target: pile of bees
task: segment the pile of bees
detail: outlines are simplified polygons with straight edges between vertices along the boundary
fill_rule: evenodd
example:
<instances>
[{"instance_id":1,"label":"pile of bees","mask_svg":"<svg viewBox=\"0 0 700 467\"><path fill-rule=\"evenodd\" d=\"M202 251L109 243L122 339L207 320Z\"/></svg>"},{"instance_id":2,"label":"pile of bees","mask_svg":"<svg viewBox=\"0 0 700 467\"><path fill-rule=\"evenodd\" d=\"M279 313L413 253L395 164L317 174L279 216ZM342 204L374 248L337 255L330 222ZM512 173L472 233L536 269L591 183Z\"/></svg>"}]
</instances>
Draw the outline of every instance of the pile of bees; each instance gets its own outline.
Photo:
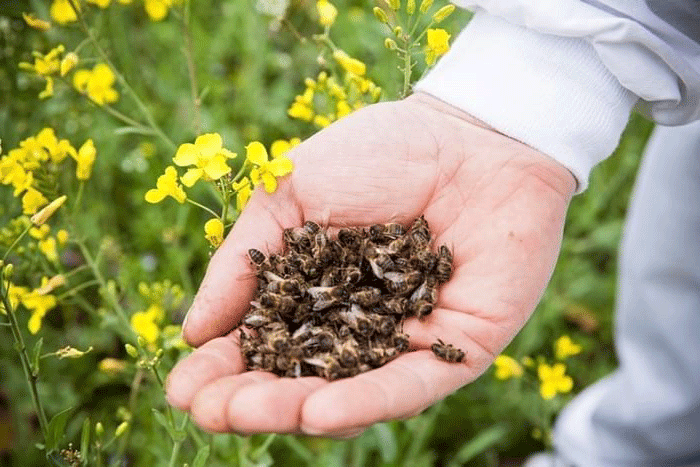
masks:
<instances>
[{"instance_id":1,"label":"pile of bees","mask_svg":"<svg viewBox=\"0 0 700 467\"><path fill-rule=\"evenodd\" d=\"M381 366L408 350L408 336L402 333L403 320L412 316L422 318L431 313L437 299L437 286L449 280L452 272L452 254L444 244L436 253L431 250L431 236L427 222L421 216L408 229L397 223L372 225L369 229L341 228L336 238L329 238L326 230L310 220L302 226L284 230L285 254L266 256L257 249L248 250L258 278L258 294L241 323L248 329L240 329L241 348L249 370L262 370L289 377L320 376L330 380L352 376ZM432 345L433 352L444 360L458 362L465 358L462 351L439 341Z\"/></svg>"}]
</instances>

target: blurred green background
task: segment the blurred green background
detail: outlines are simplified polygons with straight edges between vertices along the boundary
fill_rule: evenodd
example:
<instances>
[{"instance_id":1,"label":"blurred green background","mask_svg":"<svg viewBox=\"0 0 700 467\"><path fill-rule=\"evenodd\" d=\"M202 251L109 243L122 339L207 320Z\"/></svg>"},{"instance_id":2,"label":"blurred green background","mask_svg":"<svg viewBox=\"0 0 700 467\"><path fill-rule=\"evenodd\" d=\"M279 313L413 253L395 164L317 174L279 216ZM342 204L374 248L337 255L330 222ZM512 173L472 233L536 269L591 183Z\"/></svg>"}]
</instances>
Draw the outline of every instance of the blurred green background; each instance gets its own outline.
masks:
<instances>
[{"instance_id":1,"label":"blurred green background","mask_svg":"<svg viewBox=\"0 0 700 467\"><path fill-rule=\"evenodd\" d=\"M169 202L147 206L142 197L173 158L173 150L157 138L128 132L120 122L85 99L79 99L66 83L57 82L55 96L41 102L37 97L44 82L17 68L20 61L31 61L32 50L46 52L60 42L70 50L84 39L76 24L40 32L27 27L20 14L31 11L47 19L50 1L4 1L0 7L0 136L4 153L48 125L76 145L92 137L99 153L91 181L86 185L85 212L80 221L89 245L101 248L105 275L116 280L127 307L142 306L132 292L138 283L168 279L183 286L187 299L168 318L179 324L207 264L209 248L200 230L208 216L190 206ZM518 459L546 447L546 429L570 395L543 402L536 387L524 380L497 381L490 369L481 378L414 419L377 425L358 438L347 442L279 435L256 460L253 454L266 437L214 436L208 465L371 466L484 466L517 465ZM201 132L220 132L227 147L235 151L254 138L269 144L277 138L309 137L315 130L311 125L288 118L287 110L295 95L304 90L304 79L319 74L318 47L311 41L301 42L287 25L265 13L285 3L270 0L192 1L191 34L198 86L201 93ZM617 151L593 173L588 191L574 199L568 216L562 253L550 285L532 319L504 353L516 357L553 358L552 343L565 333L583 346L583 351L568 362L576 393L615 368L612 340L612 318L618 243L639 158L653 125L634 114ZM110 330L110 318L98 319L67 305L46 316L41 333L46 350L68 346L96 349L79 360L48 360L41 369L40 392L50 415L74 407L63 444L79 445L83 420L102 421L108 433L120 423L119 407L137 407L129 415L133 430L120 458L105 456L105 465L167 465L172 444L151 413L151 407L164 408L162 391L142 374L138 403L130 406L129 398L138 371L133 364L118 375L99 372L96 364L105 357L127 359L120 336ZM172 12L163 22L150 21L138 0L127 6L115 3L105 10L88 9L90 23L101 44L175 144L192 141L197 133L181 23ZM0 327L0 465L30 466L47 464L33 444L38 443L37 421L8 329ZM401 80L395 56L383 46L384 32L371 12L376 3L366 0L337 0L338 18L330 33L337 45L367 63L368 75L384 89L384 100L398 96ZM284 19L306 37L320 32L312 0L291 0ZM0 226L4 226L22 210L8 187L0 187ZM177 465L192 461L201 442L210 442L209 434L186 440ZM443 25L455 36L468 19L468 13L458 12ZM116 108L130 115L139 115L122 89ZM168 350L161 368L166 371L181 354ZM85 291L86 299L100 307L99 292L94 287ZM196 192L199 201L215 204L212 194L202 189ZM74 261L78 252L67 250L61 260ZM39 336L26 336L30 349ZM86 58L97 56L87 47Z\"/></svg>"}]
</instances>

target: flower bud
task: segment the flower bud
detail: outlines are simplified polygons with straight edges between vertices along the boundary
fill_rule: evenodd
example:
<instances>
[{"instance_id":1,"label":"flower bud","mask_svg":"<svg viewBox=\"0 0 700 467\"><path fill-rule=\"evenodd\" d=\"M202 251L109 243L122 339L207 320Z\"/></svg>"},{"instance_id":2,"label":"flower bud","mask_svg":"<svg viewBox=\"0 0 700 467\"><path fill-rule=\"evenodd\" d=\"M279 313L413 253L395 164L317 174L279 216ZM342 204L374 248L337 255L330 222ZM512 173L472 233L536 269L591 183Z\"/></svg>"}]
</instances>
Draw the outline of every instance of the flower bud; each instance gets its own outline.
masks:
<instances>
[{"instance_id":1,"label":"flower bud","mask_svg":"<svg viewBox=\"0 0 700 467\"><path fill-rule=\"evenodd\" d=\"M122 435L127 429L129 425L129 422L125 422L127 421L123 422L116 428L115 433L115 437L118 437Z\"/></svg>"},{"instance_id":2,"label":"flower bud","mask_svg":"<svg viewBox=\"0 0 700 467\"><path fill-rule=\"evenodd\" d=\"M401 37L402 33L403 35L403 28L402 30L401 26L396 26L393 31L394 35L397 37Z\"/></svg>"},{"instance_id":3,"label":"flower bud","mask_svg":"<svg viewBox=\"0 0 700 467\"><path fill-rule=\"evenodd\" d=\"M374 15L381 23L386 24L388 23L388 17L385 11L382 9L378 7L374 7L373 10Z\"/></svg>"},{"instance_id":4,"label":"flower bud","mask_svg":"<svg viewBox=\"0 0 700 467\"><path fill-rule=\"evenodd\" d=\"M413 14L415 11L416 5L415 0L408 0L407 3L406 7L406 11L408 15L413 15Z\"/></svg>"},{"instance_id":5,"label":"flower bud","mask_svg":"<svg viewBox=\"0 0 700 467\"><path fill-rule=\"evenodd\" d=\"M60 76L64 76L72 69L76 66L79 60L78 55L74 52L68 52L62 60L60 64Z\"/></svg>"},{"instance_id":6,"label":"flower bud","mask_svg":"<svg viewBox=\"0 0 700 467\"><path fill-rule=\"evenodd\" d=\"M396 43L393 39L389 38L386 38L384 42L385 47L390 50L396 50L398 47Z\"/></svg>"},{"instance_id":7,"label":"flower bud","mask_svg":"<svg viewBox=\"0 0 700 467\"><path fill-rule=\"evenodd\" d=\"M3 276L5 280L9 280L13 277L14 267L12 263L8 263L4 268L3 272Z\"/></svg>"},{"instance_id":8,"label":"flower bud","mask_svg":"<svg viewBox=\"0 0 700 467\"><path fill-rule=\"evenodd\" d=\"M400 0L386 0L386 2L390 8L394 11L398 11L400 8Z\"/></svg>"},{"instance_id":9,"label":"flower bud","mask_svg":"<svg viewBox=\"0 0 700 467\"><path fill-rule=\"evenodd\" d=\"M450 4L442 7L432 16L433 20L437 23L439 23L445 19L453 13L456 7L454 5Z\"/></svg>"},{"instance_id":10,"label":"flower bud","mask_svg":"<svg viewBox=\"0 0 700 467\"><path fill-rule=\"evenodd\" d=\"M425 13L430 9L433 4L433 0L422 0L421 4L419 9L421 13Z\"/></svg>"},{"instance_id":11,"label":"flower bud","mask_svg":"<svg viewBox=\"0 0 700 467\"><path fill-rule=\"evenodd\" d=\"M127 343L126 345L125 343L125 349L128 355L132 357L133 358L138 358L139 354L138 350L131 344Z\"/></svg>"},{"instance_id":12,"label":"flower bud","mask_svg":"<svg viewBox=\"0 0 700 467\"><path fill-rule=\"evenodd\" d=\"M63 195L50 203L43 208L31 217L30 219L33 224L37 226L41 226L43 224L66 202L67 196Z\"/></svg>"},{"instance_id":13,"label":"flower bud","mask_svg":"<svg viewBox=\"0 0 700 467\"><path fill-rule=\"evenodd\" d=\"M102 423L101 422L97 422L95 426L95 433L98 438L100 438L103 436L104 432L104 428Z\"/></svg>"}]
</instances>

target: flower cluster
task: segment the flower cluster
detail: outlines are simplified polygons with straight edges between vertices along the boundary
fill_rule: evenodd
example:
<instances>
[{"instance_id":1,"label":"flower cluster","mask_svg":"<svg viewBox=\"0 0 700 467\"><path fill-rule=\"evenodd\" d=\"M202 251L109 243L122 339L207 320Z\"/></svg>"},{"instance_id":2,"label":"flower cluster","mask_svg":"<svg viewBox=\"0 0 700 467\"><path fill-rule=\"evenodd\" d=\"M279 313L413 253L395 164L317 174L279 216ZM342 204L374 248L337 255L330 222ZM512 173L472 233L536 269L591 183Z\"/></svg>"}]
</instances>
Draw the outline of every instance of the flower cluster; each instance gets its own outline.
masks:
<instances>
[{"instance_id":1,"label":"flower cluster","mask_svg":"<svg viewBox=\"0 0 700 467\"><path fill-rule=\"evenodd\" d=\"M188 201L200 207L202 206L188 198L185 188L192 188L199 180L212 183L222 197L223 211L221 216L208 220L204 227L205 237L215 249L223 240L229 204L235 196L235 207L238 212L242 210L252 193L253 187L262 184L269 194L277 189L277 178L289 174L293 167L291 160L283 154L301 141L297 138L290 140L276 140L270 148L272 158L263 144L257 141L251 142L246 148L246 158L237 175L231 177L232 167L227 163L238 155L223 147L223 140L217 132L198 136L194 143L185 143L180 145L173 159L175 166L167 166L164 174L157 179L156 188L148 190L145 195L145 200L150 203L157 203L169 196L181 203ZM176 166L186 168L184 175L179 175Z\"/></svg>"},{"instance_id":2,"label":"flower cluster","mask_svg":"<svg viewBox=\"0 0 700 467\"><path fill-rule=\"evenodd\" d=\"M50 7L50 16L58 23L64 25L77 21L78 17L73 6L77 7L79 13L82 9L81 4L81 0L72 0L73 4L71 6L71 0L54 0ZM169 11L180 0L144 0L143 2L145 11L151 20L156 21L161 21L166 17ZM95 5L102 9L108 8L112 0L85 0L85 3ZM115 3L124 4L131 4L134 0L115 0Z\"/></svg>"},{"instance_id":3,"label":"flower cluster","mask_svg":"<svg viewBox=\"0 0 700 467\"><path fill-rule=\"evenodd\" d=\"M73 85L77 91L88 96L90 100L99 105L114 103L118 100L119 94L113 87L116 79L115 75L109 66L103 63L99 63L94 66L92 70L84 69L76 70L73 76Z\"/></svg>"},{"instance_id":4,"label":"flower cluster","mask_svg":"<svg viewBox=\"0 0 700 467\"><path fill-rule=\"evenodd\" d=\"M500 380L530 376L525 370L536 371L537 381L539 385L539 393L543 400L551 400L558 394L568 394L573 388L573 379L566 374L567 366L562 361L581 352L583 347L576 343L567 335L562 335L554 342L553 349L555 358L561 362L548 364L544 356L539 356L536 360L528 356L522 358L520 362L508 355L499 355L494 361L495 377Z\"/></svg>"},{"instance_id":5,"label":"flower cluster","mask_svg":"<svg viewBox=\"0 0 700 467\"><path fill-rule=\"evenodd\" d=\"M304 92L296 96L294 101L288 110L288 115L293 118L312 123L316 126L322 128L354 111L379 100L382 90L370 79L363 77L366 66L360 61L350 57L342 51L337 51L334 56L345 72L341 83L324 71L320 72L315 80L309 77L305 81L306 88Z\"/></svg>"},{"instance_id":6,"label":"flower cluster","mask_svg":"<svg viewBox=\"0 0 700 467\"><path fill-rule=\"evenodd\" d=\"M25 62L20 62L18 65L20 69L30 72L45 80L45 88L40 92L39 97L43 99L53 96L54 90L54 76L59 75L62 77L69 73L72 68L78 63L78 57L76 53L72 52L64 54L65 50L65 46L59 44L47 53L43 54L37 51L33 52L34 59L33 63ZM24 17L29 24L36 24L31 17Z\"/></svg>"},{"instance_id":7,"label":"flower cluster","mask_svg":"<svg viewBox=\"0 0 700 467\"><path fill-rule=\"evenodd\" d=\"M7 289L10 304L14 309L20 304L31 313L28 322L28 328L31 334L37 334L41 327L44 316L58 305L57 297L51 294L55 289L64 285L65 281L64 276L58 275L51 278L43 277L41 281L41 286L35 289L31 289L10 283ZM0 313L5 314L4 306L0 305Z\"/></svg>"},{"instance_id":8,"label":"flower cluster","mask_svg":"<svg viewBox=\"0 0 700 467\"><path fill-rule=\"evenodd\" d=\"M174 347L183 348L185 344L180 337L180 326L170 325L163 326L167 314L166 310L177 310L184 299L184 292L180 286L167 280L149 284L143 282L138 285L138 290L141 297L148 305L144 310L135 312L131 317L131 325L134 331L146 342L146 346L152 351L156 349L159 339L163 339L164 347Z\"/></svg>"},{"instance_id":9,"label":"flower cluster","mask_svg":"<svg viewBox=\"0 0 700 467\"><path fill-rule=\"evenodd\" d=\"M0 183L14 187L14 197L21 197L24 214L33 214L49 202L45 195L45 187L48 178L58 170L58 166L69 156L76 161L76 177L80 180L89 180L96 155L94 143L89 138L77 151L66 138L59 140L52 128L45 128L38 133L20 142L19 147L11 150L0 159Z\"/></svg>"}]
</instances>

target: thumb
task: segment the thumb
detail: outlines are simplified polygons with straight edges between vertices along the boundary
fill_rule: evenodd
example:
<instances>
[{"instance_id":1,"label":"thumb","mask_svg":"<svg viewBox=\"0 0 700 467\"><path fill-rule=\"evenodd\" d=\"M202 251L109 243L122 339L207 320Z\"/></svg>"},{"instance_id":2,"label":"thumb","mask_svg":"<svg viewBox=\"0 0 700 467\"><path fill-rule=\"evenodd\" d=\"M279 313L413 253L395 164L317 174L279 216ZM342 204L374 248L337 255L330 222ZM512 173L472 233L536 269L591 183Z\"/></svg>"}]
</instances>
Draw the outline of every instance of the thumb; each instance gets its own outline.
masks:
<instances>
[{"instance_id":1,"label":"thumb","mask_svg":"<svg viewBox=\"0 0 700 467\"><path fill-rule=\"evenodd\" d=\"M191 345L198 346L213 338L224 335L235 327L249 307L249 303L255 292L257 281L247 251L252 248L257 249L265 253L281 251L283 244L283 230L288 227L301 225L301 211L292 200L289 180L283 180L277 191L271 195L257 188L224 242L212 257L202 282L183 324L183 337Z\"/></svg>"}]
</instances>

